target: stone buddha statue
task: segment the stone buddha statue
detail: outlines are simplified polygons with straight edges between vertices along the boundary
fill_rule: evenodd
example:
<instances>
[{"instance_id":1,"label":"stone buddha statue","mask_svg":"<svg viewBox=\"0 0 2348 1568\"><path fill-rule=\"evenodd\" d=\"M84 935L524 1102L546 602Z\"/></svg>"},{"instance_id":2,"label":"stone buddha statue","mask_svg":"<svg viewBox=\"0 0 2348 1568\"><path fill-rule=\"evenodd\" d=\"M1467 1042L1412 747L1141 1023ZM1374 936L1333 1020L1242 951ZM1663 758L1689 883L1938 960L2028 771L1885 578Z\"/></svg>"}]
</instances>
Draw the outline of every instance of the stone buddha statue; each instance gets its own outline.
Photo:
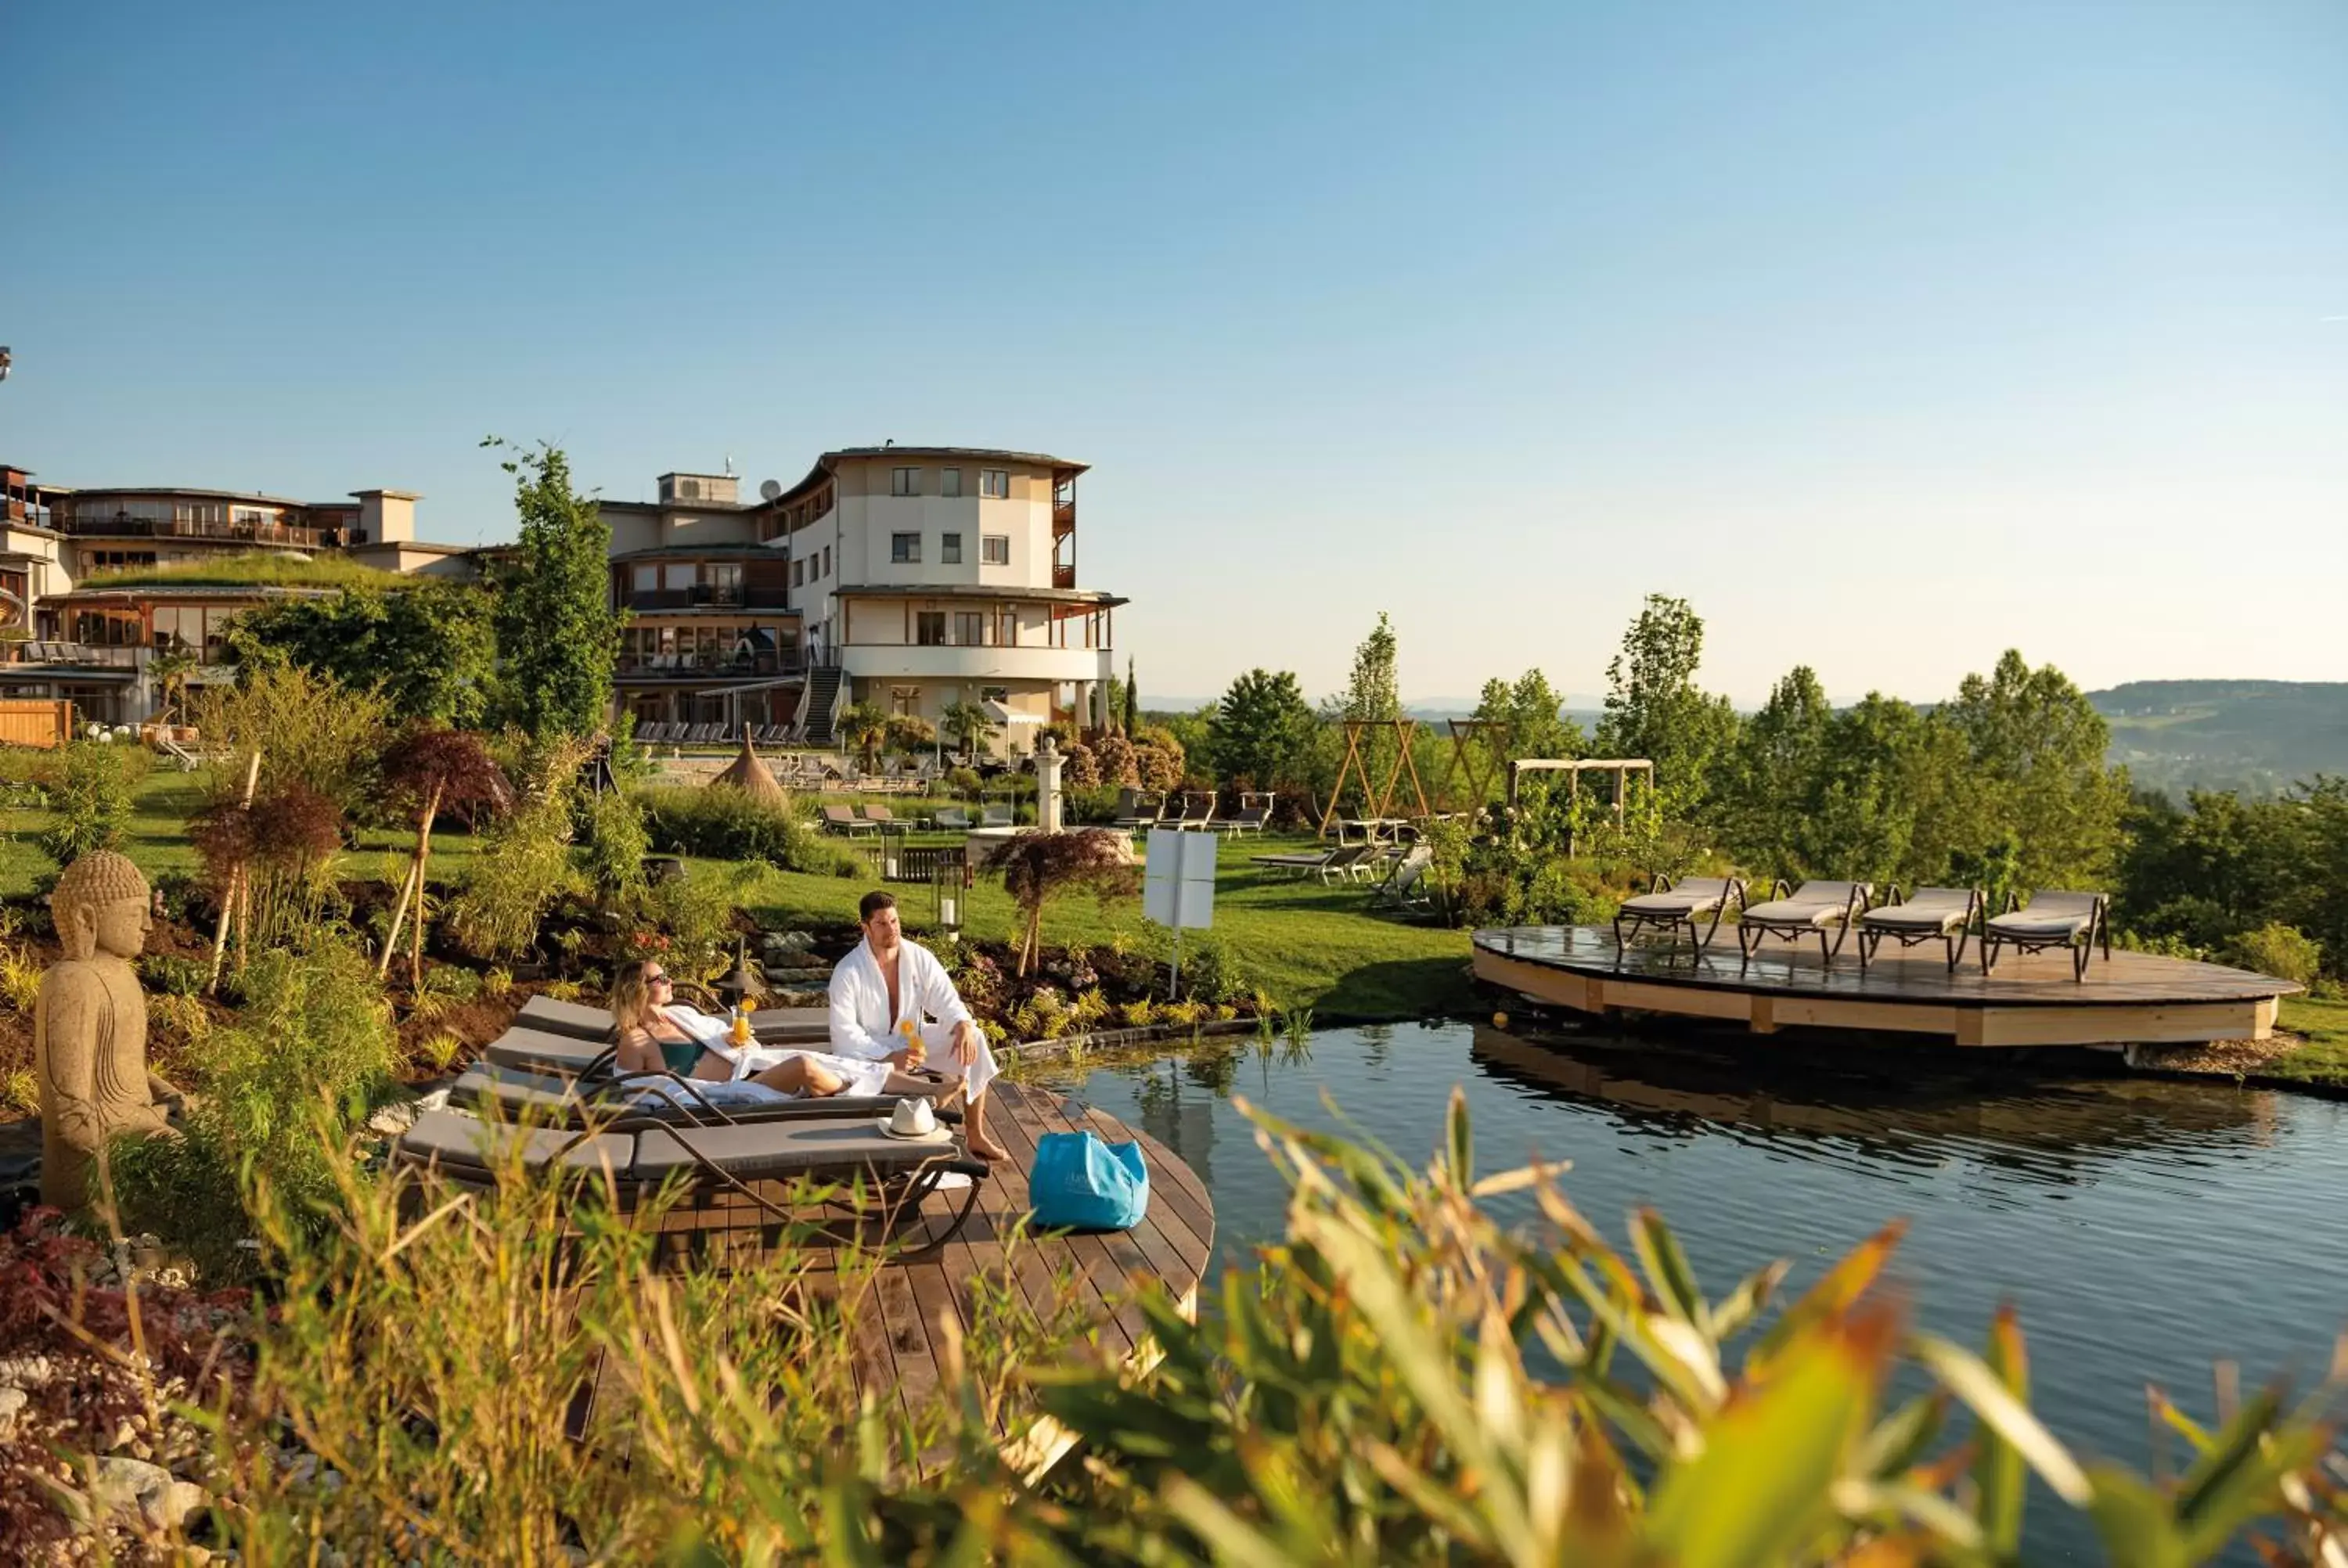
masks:
<instances>
[{"instance_id":1,"label":"stone buddha statue","mask_svg":"<svg viewBox=\"0 0 2348 1568\"><path fill-rule=\"evenodd\" d=\"M151 925L149 886L135 865L121 854L98 850L67 866L49 899L63 958L43 976L35 1013L35 1049L43 1126L42 1200L72 1214L86 1208L95 1188L94 1167L108 1142L125 1133L157 1134L170 1130L164 1102L179 1100L179 1091L147 1071L147 1008L133 964Z\"/></svg>"}]
</instances>

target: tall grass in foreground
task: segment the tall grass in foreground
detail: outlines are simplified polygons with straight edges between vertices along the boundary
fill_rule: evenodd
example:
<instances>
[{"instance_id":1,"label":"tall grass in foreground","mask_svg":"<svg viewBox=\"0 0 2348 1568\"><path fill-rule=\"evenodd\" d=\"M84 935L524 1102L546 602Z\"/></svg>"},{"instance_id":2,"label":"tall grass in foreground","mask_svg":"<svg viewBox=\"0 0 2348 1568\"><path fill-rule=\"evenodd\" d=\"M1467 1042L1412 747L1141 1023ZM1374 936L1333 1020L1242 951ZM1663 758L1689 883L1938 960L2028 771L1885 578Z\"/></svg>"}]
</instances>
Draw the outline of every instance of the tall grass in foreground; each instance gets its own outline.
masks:
<instances>
[{"instance_id":1,"label":"tall grass in foreground","mask_svg":"<svg viewBox=\"0 0 2348 1568\"><path fill-rule=\"evenodd\" d=\"M201 1411L214 1436L213 1541L249 1560L1100 1564L1466 1563L1654 1568L2017 1564L2034 1477L2061 1506L2080 1511L2124 1568L2183 1568L2250 1534L2270 1564L2337 1564L2348 1524L2324 1415L2339 1376L2298 1407L2272 1389L2233 1402L2208 1427L2154 1398L2187 1462L2151 1478L2072 1457L2031 1414L2023 1332L2002 1313L1981 1356L1911 1329L1877 1282L1899 1239L1894 1226L1854 1250L1797 1300L1775 1307L1782 1264L1707 1296L1663 1221L1642 1211L1618 1250L1570 1203L1548 1167L1477 1174L1465 1099L1455 1094L1444 1146L1424 1170L1254 1112L1259 1142L1292 1187L1284 1235L1192 1326L1158 1292L1141 1297L1164 1361L1146 1375L1107 1365L1083 1343L1092 1305L1014 1243L1015 1286L976 1281L975 1330L963 1336L899 1273L851 1254L828 1276L789 1247L735 1273L654 1274L644 1233L607 1217L588 1197L509 1170L485 1196L345 1173L323 1231L266 1185L251 1195L275 1282L243 1371ZM1016 1444L1044 1414L1083 1440L1080 1460L1035 1479ZM1543 1219L1537 1231L1496 1224L1487 1200L1529 1193ZM1921 1373L1927 1392L1893 1405L1886 1391L1899 1372ZM591 1376L598 1392L582 1440L571 1426ZM908 1357L886 1373L890 1339L935 1349Z\"/></svg>"}]
</instances>

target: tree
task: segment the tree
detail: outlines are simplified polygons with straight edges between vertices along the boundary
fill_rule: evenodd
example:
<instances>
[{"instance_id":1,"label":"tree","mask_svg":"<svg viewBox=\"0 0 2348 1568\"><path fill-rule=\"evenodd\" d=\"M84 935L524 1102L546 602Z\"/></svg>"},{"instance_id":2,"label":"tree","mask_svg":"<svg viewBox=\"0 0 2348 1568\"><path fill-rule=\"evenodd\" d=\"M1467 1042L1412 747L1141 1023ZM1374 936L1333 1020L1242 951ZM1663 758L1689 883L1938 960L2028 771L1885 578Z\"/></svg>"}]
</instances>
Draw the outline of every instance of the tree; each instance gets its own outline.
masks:
<instances>
[{"instance_id":1,"label":"tree","mask_svg":"<svg viewBox=\"0 0 2348 1568\"><path fill-rule=\"evenodd\" d=\"M1004 886L1025 918L1016 973L1024 977L1040 956L1040 927L1045 903L1066 892L1087 887L1103 900L1132 893L1135 878L1128 844L1121 835L1100 828L1020 835L997 859L1004 871Z\"/></svg>"},{"instance_id":2,"label":"tree","mask_svg":"<svg viewBox=\"0 0 2348 1568\"><path fill-rule=\"evenodd\" d=\"M1381 610L1376 625L1356 650L1347 686L1341 701L1343 717L1352 720L1391 721L1401 717L1397 668L1398 641L1386 612Z\"/></svg>"},{"instance_id":3,"label":"tree","mask_svg":"<svg viewBox=\"0 0 2348 1568\"><path fill-rule=\"evenodd\" d=\"M1625 635L1622 650L1607 667L1609 685L1596 747L1605 756L1652 760L1659 794L1672 812L1684 815L1704 799L1709 786L1708 768L1735 736L1737 718L1725 699L1707 696L1694 682L1702 651L1703 622L1685 600L1651 594Z\"/></svg>"},{"instance_id":4,"label":"tree","mask_svg":"<svg viewBox=\"0 0 2348 1568\"><path fill-rule=\"evenodd\" d=\"M968 753L978 753L992 737L997 727L983 705L958 700L945 706L942 714L942 727L957 750Z\"/></svg>"},{"instance_id":5,"label":"tree","mask_svg":"<svg viewBox=\"0 0 2348 1568\"><path fill-rule=\"evenodd\" d=\"M938 738L937 729L930 721L916 714L891 714L887 718L885 731L886 743L892 750L901 753L911 753L934 746Z\"/></svg>"},{"instance_id":6,"label":"tree","mask_svg":"<svg viewBox=\"0 0 2348 1568\"><path fill-rule=\"evenodd\" d=\"M282 600L247 611L233 623L229 635L232 661L242 664L278 660L332 677L351 690L378 689L396 717L466 728L486 720L496 669L498 638L491 598L470 584L416 582L391 589L347 588L328 598Z\"/></svg>"},{"instance_id":7,"label":"tree","mask_svg":"<svg viewBox=\"0 0 2348 1568\"><path fill-rule=\"evenodd\" d=\"M606 724L621 618L610 605L609 530L593 502L574 492L564 452L548 444L522 450L492 436L483 444L515 453L501 467L515 477L519 519L518 562L503 578L495 614L504 710L536 739L593 734Z\"/></svg>"},{"instance_id":8,"label":"tree","mask_svg":"<svg viewBox=\"0 0 2348 1568\"><path fill-rule=\"evenodd\" d=\"M1138 685L1135 678L1133 659L1129 654L1128 673L1124 689L1123 733L1129 736L1135 733L1138 723Z\"/></svg>"},{"instance_id":9,"label":"tree","mask_svg":"<svg viewBox=\"0 0 2348 1568\"><path fill-rule=\"evenodd\" d=\"M1798 877L1818 869L1808 855L1828 735L1836 717L1814 670L1803 664L1775 683L1767 702L1742 726L1727 776L1717 794L1719 823L1726 842L1744 865L1766 874Z\"/></svg>"},{"instance_id":10,"label":"tree","mask_svg":"<svg viewBox=\"0 0 2348 1568\"><path fill-rule=\"evenodd\" d=\"M403 919L412 898L416 913L410 967L410 988L421 987L421 958L427 912L425 894L431 831L441 810L483 808L500 813L513 804L511 786L480 735L471 732L423 723L411 726L386 753L383 774L393 796L414 814L417 825L415 859L397 900L378 967L378 975L386 974L398 942Z\"/></svg>"},{"instance_id":11,"label":"tree","mask_svg":"<svg viewBox=\"0 0 2348 1568\"><path fill-rule=\"evenodd\" d=\"M1583 755L1588 742L1578 723L1562 713L1563 701L1541 671L1530 669L1512 682L1498 677L1486 682L1472 719L1497 727L1467 743L1482 748L1492 765L1487 789L1505 786L1507 762L1529 758L1572 758Z\"/></svg>"},{"instance_id":12,"label":"tree","mask_svg":"<svg viewBox=\"0 0 2348 1568\"><path fill-rule=\"evenodd\" d=\"M890 715L876 704L858 702L841 710L835 723L835 730L840 739L857 751L863 768L869 770L876 766L880 750L889 733Z\"/></svg>"},{"instance_id":13,"label":"tree","mask_svg":"<svg viewBox=\"0 0 2348 1568\"><path fill-rule=\"evenodd\" d=\"M2110 870L2127 796L2126 774L2106 763L2109 736L2106 722L2074 684L2051 664L2031 670L2017 651L2005 652L1990 676L1969 675L1944 711L1969 744L1972 774L1982 793L1984 816L2017 845L2018 876L2024 887L2096 886Z\"/></svg>"},{"instance_id":14,"label":"tree","mask_svg":"<svg viewBox=\"0 0 2348 1568\"><path fill-rule=\"evenodd\" d=\"M1298 777L1303 757L1312 744L1317 720L1303 694L1297 676L1290 671L1274 674L1257 667L1236 678L1215 708L1207 752L1217 773L1225 780L1247 779L1262 789L1272 789Z\"/></svg>"}]
</instances>

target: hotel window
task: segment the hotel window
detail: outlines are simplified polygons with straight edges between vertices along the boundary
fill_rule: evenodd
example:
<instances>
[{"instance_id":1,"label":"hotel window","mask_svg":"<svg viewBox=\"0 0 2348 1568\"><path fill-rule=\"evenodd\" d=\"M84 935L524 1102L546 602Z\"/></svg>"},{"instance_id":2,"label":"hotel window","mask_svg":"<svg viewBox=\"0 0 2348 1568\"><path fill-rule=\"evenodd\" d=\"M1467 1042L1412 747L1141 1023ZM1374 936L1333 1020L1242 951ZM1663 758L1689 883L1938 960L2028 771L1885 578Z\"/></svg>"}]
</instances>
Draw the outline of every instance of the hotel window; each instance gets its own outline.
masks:
<instances>
[{"instance_id":1,"label":"hotel window","mask_svg":"<svg viewBox=\"0 0 2348 1568\"><path fill-rule=\"evenodd\" d=\"M828 546L823 548L821 556L821 571L819 575L827 577L831 574L832 548Z\"/></svg>"},{"instance_id":2,"label":"hotel window","mask_svg":"<svg viewBox=\"0 0 2348 1568\"><path fill-rule=\"evenodd\" d=\"M955 614L955 641L958 646L973 647L982 645L983 639L984 615L981 612L965 611Z\"/></svg>"},{"instance_id":3,"label":"hotel window","mask_svg":"<svg viewBox=\"0 0 2348 1568\"><path fill-rule=\"evenodd\" d=\"M945 613L941 611L922 611L916 613L916 644L922 646L942 646L946 643Z\"/></svg>"},{"instance_id":4,"label":"hotel window","mask_svg":"<svg viewBox=\"0 0 2348 1568\"><path fill-rule=\"evenodd\" d=\"M963 471L957 467L949 467L941 470L941 496L949 498L960 497L963 494Z\"/></svg>"},{"instance_id":5,"label":"hotel window","mask_svg":"<svg viewBox=\"0 0 2348 1568\"><path fill-rule=\"evenodd\" d=\"M891 535L891 562L901 564L918 564L921 560L921 535L917 532L899 532Z\"/></svg>"},{"instance_id":6,"label":"hotel window","mask_svg":"<svg viewBox=\"0 0 2348 1568\"><path fill-rule=\"evenodd\" d=\"M915 497L921 494L920 478L921 469L908 466L892 468L891 495L897 497Z\"/></svg>"},{"instance_id":7,"label":"hotel window","mask_svg":"<svg viewBox=\"0 0 2348 1568\"><path fill-rule=\"evenodd\" d=\"M940 564L962 565L962 535L958 532L946 532L942 535Z\"/></svg>"},{"instance_id":8,"label":"hotel window","mask_svg":"<svg viewBox=\"0 0 2348 1568\"><path fill-rule=\"evenodd\" d=\"M902 717L910 717L918 715L920 699L920 687L891 687L890 700L891 714Z\"/></svg>"},{"instance_id":9,"label":"hotel window","mask_svg":"<svg viewBox=\"0 0 2348 1568\"><path fill-rule=\"evenodd\" d=\"M711 603L736 605L742 601L743 567L738 563L705 563L702 568L702 585L707 591L705 596Z\"/></svg>"},{"instance_id":10,"label":"hotel window","mask_svg":"<svg viewBox=\"0 0 2348 1568\"><path fill-rule=\"evenodd\" d=\"M984 498L1007 498L1009 494L1008 486L1008 473L1004 470L981 470L981 496Z\"/></svg>"},{"instance_id":11,"label":"hotel window","mask_svg":"<svg viewBox=\"0 0 2348 1568\"><path fill-rule=\"evenodd\" d=\"M791 584L794 589L804 587L806 560L800 559L793 560Z\"/></svg>"},{"instance_id":12,"label":"hotel window","mask_svg":"<svg viewBox=\"0 0 2348 1568\"><path fill-rule=\"evenodd\" d=\"M1000 535L982 536L982 563L989 565L1008 565L1010 560L1009 536Z\"/></svg>"},{"instance_id":13,"label":"hotel window","mask_svg":"<svg viewBox=\"0 0 2348 1568\"><path fill-rule=\"evenodd\" d=\"M636 564L633 569L633 590L638 593L649 593L657 591L659 585L659 568L657 564Z\"/></svg>"}]
</instances>

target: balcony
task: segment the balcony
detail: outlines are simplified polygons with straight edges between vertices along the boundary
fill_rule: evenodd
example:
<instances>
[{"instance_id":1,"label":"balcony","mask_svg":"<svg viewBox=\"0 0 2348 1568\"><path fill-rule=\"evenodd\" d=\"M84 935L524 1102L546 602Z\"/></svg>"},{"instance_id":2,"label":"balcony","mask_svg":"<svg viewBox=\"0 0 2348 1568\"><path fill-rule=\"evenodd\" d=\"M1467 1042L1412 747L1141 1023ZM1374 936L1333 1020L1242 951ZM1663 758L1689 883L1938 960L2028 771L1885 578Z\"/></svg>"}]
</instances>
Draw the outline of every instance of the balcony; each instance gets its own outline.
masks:
<instances>
[{"instance_id":1,"label":"balcony","mask_svg":"<svg viewBox=\"0 0 2348 1568\"><path fill-rule=\"evenodd\" d=\"M788 589L778 586L728 587L715 585L698 585L689 588L646 590L627 590L620 595L620 607L633 611L669 611L707 609L788 610Z\"/></svg>"},{"instance_id":2,"label":"balcony","mask_svg":"<svg viewBox=\"0 0 2348 1568\"><path fill-rule=\"evenodd\" d=\"M205 539L306 549L323 548L333 530L263 523L170 521L130 517L88 518L77 515L64 519L60 530L73 537Z\"/></svg>"},{"instance_id":3,"label":"balcony","mask_svg":"<svg viewBox=\"0 0 2348 1568\"><path fill-rule=\"evenodd\" d=\"M1076 507L1073 495L1064 498L1056 498L1053 506L1052 523L1055 539L1062 538L1074 532L1076 525Z\"/></svg>"},{"instance_id":4,"label":"balcony","mask_svg":"<svg viewBox=\"0 0 2348 1568\"><path fill-rule=\"evenodd\" d=\"M746 680L804 675L807 666L802 652L794 650L778 653L685 652L657 654L621 652L614 667L619 676L644 679Z\"/></svg>"},{"instance_id":5,"label":"balcony","mask_svg":"<svg viewBox=\"0 0 2348 1568\"><path fill-rule=\"evenodd\" d=\"M1053 570L1053 587L1057 589L1074 589L1076 586L1076 572L1073 564L1055 564Z\"/></svg>"},{"instance_id":6,"label":"balcony","mask_svg":"<svg viewBox=\"0 0 2348 1568\"><path fill-rule=\"evenodd\" d=\"M89 668L135 670L144 664L151 651L137 645L107 645L52 640L6 641L6 662L13 664L58 665Z\"/></svg>"}]
</instances>

